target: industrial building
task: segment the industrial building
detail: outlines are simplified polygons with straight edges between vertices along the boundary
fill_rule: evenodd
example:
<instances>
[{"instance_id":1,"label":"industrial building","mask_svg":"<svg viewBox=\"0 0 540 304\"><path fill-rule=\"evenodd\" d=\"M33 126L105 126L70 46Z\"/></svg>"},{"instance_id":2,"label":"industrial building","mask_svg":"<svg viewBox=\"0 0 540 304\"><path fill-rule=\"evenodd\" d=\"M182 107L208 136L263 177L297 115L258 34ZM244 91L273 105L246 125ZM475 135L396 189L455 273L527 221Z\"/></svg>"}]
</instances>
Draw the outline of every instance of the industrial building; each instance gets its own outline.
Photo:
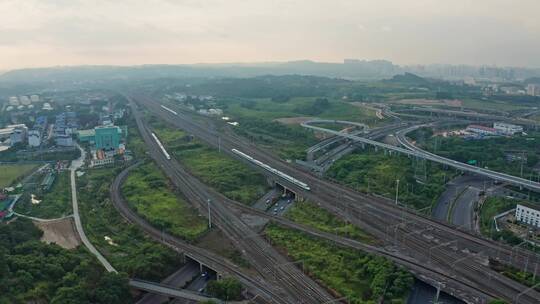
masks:
<instances>
[{"instance_id":1,"label":"industrial building","mask_svg":"<svg viewBox=\"0 0 540 304\"><path fill-rule=\"evenodd\" d=\"M65 112L56 116L54 128L54 133L55 141L58 146L73 146L72 134L77 131L78 125L76 114L75 112Z\"/></svg>"},{"instance_id":2,"label":"industrial building","mask_svg":"<svg viewBox=\"0 0 540 304\"><path fill-rule=\"evenodd\" d=\"M80 142L87 142L91 144L95 143L95 130L93 129L90 129L86 130L80 130L77 132L77 136Z\"/></svg>"},{"instance_id":3,"label":"industrial building","mask_svg":"<svg viewBox=\"0 0 540 304\"><path fill-rule=\"evenodd\" d=\"M517 133L522 133L523 131L523 127L518 125L510 124L502 122L495 122L493 126L494 129L499 133L505 135L513 135Z\"/></svg>"},{"instance_id":4,"label":"industrial building","mask_svg":"<svg viewBox=\"0 0 540 304\"><path fill-rule=\"evenodd\" d=\"M28 128L24 125L20 125L15 127L10 135L10 145L13 146L19 143L25 142L26 140Z\"/></svg>"},{"instance_id":5,"label":"industrial building","mask_svg":"<svg viewBox=\"0 0 540 304\"><path fill-rule=\"evenodd\" d=\"M497 130L493 128L488 127L479 125L469 125L466 129L466 131L474 133L485 136L493 135L497 135Z\"/></svg>"},{"instance_id":6,"label":"industrial building","mask_svg":"<svg viewBox=\"0 0 540 304\"><path fill-rule=\"evenodd\" d=\"M517 220L521 222L535 227L540 228L540 206L536 206L528 204L526 205L522 204L518 204L516 207L515 216Z\"/></svg>"}]
</instances>

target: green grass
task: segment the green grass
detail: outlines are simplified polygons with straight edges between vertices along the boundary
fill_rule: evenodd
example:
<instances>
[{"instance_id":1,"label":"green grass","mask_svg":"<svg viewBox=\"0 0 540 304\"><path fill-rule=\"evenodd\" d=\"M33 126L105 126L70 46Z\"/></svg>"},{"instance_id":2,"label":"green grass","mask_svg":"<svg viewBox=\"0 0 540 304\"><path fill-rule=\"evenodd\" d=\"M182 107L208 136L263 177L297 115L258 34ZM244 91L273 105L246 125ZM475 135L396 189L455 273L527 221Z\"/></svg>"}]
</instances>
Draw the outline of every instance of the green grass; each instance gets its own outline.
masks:
<instances>
[{"instance_id":1,"label":"green grass","mask_svg":"<svg viewBox=\"0 0 540 304\"><path fill-rule=\"evenodd\" d=\"M510 102L502 101L491 101L465 98L463 101L463 107L465 108L482 111L488 110L499 111L508 111L524 109L529 108L529 107L522 105L514 104Z\"/></svg>"},{"instance_id":2,"label":"green grass","mask_svg":"<svg viewBox=\"0 0 540 304\"><path fill-rule=\"evenodd\" d=\"M298 267L304 267L305 271L340 296L346 296L349 303L378 303L382 296L390 303L405 303L408 292L414 281L413 276L404 269L395 265L387 259L367 254L357 250L339 247L326 241L310 237L300 232L272 224L266 228L266 234L275 245L284 249L294 262L298 262Z\"/></svg>"},{"instance_id":3,"label":"green grass","mask_svg":"<svg viewBox=\"0 0 540 304\"><path fill-rule=\"evenodd\" d=\"M212 187L229 198L247 204L252 204L267 191L268 186L264 177L256 172L246 164L232 158L204 144L198 140L188 136L182 131L164 127L161 126L155 130L156 133L171 154L188 168L188 170L206 184Z\"/></svg>"},{"instance_id":4,"label":"green grass","mask_svg":"<svg viewBox=\"0 0 540 304\"><path fill-rule=\"evenodd\" d=\"M42 195L38 194L36 198L42 201L38 204L32 204L31 201L30 193L24 193L19 202L16 204L15 211L22 214L42 218L59 218L72 213L72 207L70 183L70 171L64 171L57 174L54 182L50 190Z\"/></svg>"},{"instance_id":5,"label":"green grass","mask_svg":"<svg viewBox=\"0 0 540 304\"><path fill-rule=\"evenodd\" d=\"M35 164L12 164L6 165L2 164L0 167L0 188L8 187L15 181L30 173L34 169L38 166Z\"/></svg>"},{"instance_id":6,"label":"green grass","mask_svg":"<svg viewBox=\"0 0 540 304\"><path fill-rule=\"evenodd\" d=\"M427 162L415 162L414 160L401 155L387 155L367 149L358 151L344 157L334 163L327 172L327 176L360 191L379 194L394 199L396 188L396 180L400 179L399 200L411 207L419 209L428 207L433 205L444 190L444 183L457 173L450 171L444 171L439 165Z\"/></svg>"},{"instance_id":7,"label":"green grass","mask_svg":"<svg viewBox=\"0 0 540 304\"><path fill-rule=\"evenodd\" d=\"M77 183L81 218L85 232L92 243L112 264L117 270L125 272L131 277L158 281L179 268L181 264L181 258L179 254L151 240L137 227L125 221L111 203L109 196L109 188L112 181L121 169L104 168L88 170L82 177L78 178ZM112 245L107 241L105 237L112 239Z\"/></svg>"},{"instance_id":8,"label":"green grass","mask_svg":"<svg viewBox=\"0 0 540 304\"><path fill-rule=\"evenodd\" d=\"M345 222L329 212L311 203L305 202L298 202L286 212L286 217L298 223L304 224L328 233L332 233L358 240L359 241L369 243L373 243L374 239L356 226Z\"/></svg>"},{"instance_id":9,"label":"green grass","mask_svg":"<svg viewBox=\"0 0 540 304\"><path fill-rule=\"evenodd\" d=\"M160 227L171 233L184 239L192 241L198 238L207 228L205 219L200 217L195 209L173 192L172 188L162 173L154 163L148 163L138 167L131 171L122 188L123 194L133 209L156 227Z\"/></svg>"}]
</instances>

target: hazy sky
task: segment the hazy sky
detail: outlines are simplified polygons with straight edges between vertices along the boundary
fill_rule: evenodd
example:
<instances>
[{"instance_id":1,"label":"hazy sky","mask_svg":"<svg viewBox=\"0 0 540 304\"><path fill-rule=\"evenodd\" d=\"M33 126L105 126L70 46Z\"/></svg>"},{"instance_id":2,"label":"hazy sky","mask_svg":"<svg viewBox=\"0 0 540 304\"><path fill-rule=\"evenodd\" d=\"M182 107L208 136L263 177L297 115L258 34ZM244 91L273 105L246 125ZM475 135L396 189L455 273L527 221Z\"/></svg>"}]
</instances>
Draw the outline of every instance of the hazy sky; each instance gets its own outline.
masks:
<instances>
[{"instance_id":1,"label":"hazy sky","mask_svg":"<svg viewBox=\"0 0 540 304\"><path fill-rule=\"evenodd\" d=\"M540 67L540 0L260 0L91 0L0 0L0 70L22 67L91 64L113 64L122 65L154 63L240 62L281 61L304 59L339 62L344 58L373 59L387 59L399 64L426 63L446 63L487 64Z\"/></svg>"}]
</instances>

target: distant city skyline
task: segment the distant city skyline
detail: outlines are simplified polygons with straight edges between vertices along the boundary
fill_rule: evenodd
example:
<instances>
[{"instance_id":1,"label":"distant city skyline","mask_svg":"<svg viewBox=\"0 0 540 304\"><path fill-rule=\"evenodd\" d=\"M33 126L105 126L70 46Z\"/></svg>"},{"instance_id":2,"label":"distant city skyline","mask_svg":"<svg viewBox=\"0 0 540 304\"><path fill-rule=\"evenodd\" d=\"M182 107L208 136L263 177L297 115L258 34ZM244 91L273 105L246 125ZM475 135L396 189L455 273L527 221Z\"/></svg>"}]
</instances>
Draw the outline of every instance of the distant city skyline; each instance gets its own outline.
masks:
<instances>
[{"instance_id":1,"label":"distant city skyline","mask_svg":"<svg viewBox=\"0 0 540 304\"><path fill-rule=\"evenodd\" d=\"M347 58L371 60L382 59L401 65L424 64L454 64L527 67L540 67L540 17L540 2L532 0L509 1L505 0L450 1L436 0L412 0L408 1L376 0L353 1L285 0L220 0L198 1L194 0L112 1L58 0L49 1L29 0L0 0L0 10L3 14L0 26L0 72L17 68L77 65L120 65L254 62L280 62L306 59L323 62L341 62Z\"/></svg>"}]
</instances>

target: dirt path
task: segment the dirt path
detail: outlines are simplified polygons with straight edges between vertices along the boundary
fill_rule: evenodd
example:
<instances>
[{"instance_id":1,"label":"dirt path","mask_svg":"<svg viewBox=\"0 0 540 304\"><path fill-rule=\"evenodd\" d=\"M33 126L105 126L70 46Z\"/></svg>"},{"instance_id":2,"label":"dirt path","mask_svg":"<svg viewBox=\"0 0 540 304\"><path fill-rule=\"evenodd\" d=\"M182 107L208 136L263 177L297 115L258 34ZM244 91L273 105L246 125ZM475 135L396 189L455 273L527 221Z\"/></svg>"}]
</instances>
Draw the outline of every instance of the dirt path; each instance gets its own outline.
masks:
<instances>
[{"instance_id":1,"label":"dirt path","mask_svg":"<svg viewBox=\"0 0 540 304\"><path fill-rule=\"evenodd\" d=\"M76 247L81 243L77 233L75 229L72 216L67 218L62 219L55 221L34 221L34 224L41 229L44 233L41 239L41 241L48 243L55 243L64 248L68 249L72 249Z\"/></svg>"}]
</instances>

